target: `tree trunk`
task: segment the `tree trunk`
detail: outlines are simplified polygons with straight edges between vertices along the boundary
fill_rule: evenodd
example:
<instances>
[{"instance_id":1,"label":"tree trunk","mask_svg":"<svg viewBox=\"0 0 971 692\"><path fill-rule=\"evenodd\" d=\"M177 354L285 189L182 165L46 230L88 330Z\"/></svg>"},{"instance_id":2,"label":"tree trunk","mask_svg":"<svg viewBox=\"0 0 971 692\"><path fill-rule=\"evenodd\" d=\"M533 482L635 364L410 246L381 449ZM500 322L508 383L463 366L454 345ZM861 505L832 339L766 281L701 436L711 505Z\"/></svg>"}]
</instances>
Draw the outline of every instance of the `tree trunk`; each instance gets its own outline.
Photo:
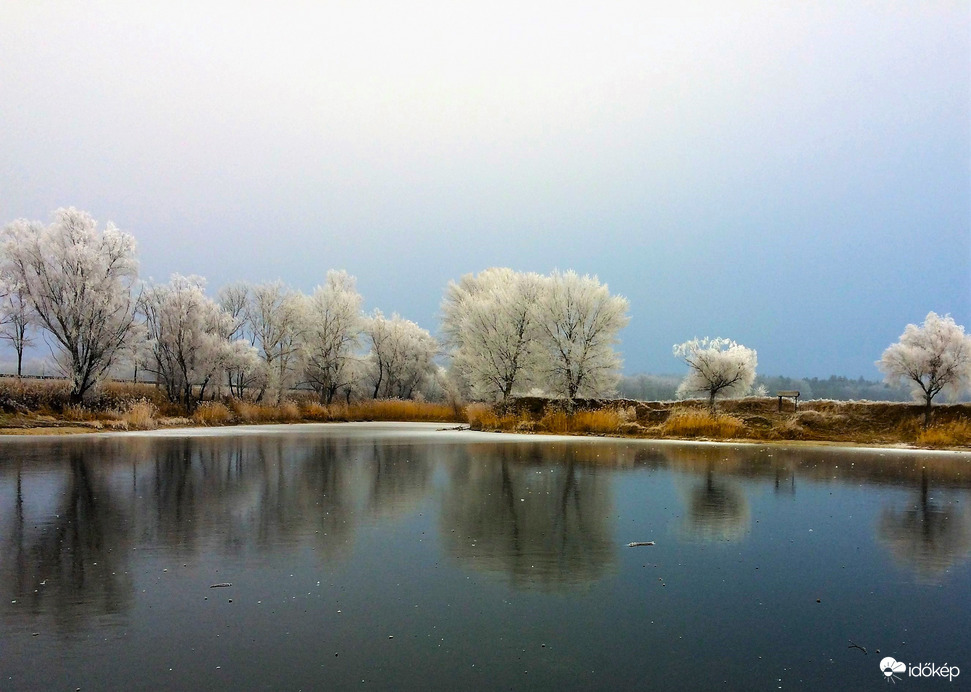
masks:
<instances>
[{"instance_id":1,"label":"tree trunk","mask_svg":"<svg viewBox=\"0 0 971 692\"><path fill-rule=\"evenodd\" d=\"M924 417L923 422L923 428L925 429L929 426L931 421L932 407L932 399L930 395L925 395Z\"/></svg>"}]
</instances>

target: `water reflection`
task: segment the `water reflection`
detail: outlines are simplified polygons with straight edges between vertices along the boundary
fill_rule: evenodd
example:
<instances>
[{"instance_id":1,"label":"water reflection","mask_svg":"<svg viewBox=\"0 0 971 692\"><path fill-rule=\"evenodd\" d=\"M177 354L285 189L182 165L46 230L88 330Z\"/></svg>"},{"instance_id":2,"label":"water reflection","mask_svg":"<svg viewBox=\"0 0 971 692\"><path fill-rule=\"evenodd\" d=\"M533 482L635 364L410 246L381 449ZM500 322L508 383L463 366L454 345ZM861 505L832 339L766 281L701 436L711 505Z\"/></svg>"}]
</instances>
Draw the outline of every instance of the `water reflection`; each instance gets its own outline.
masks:
<instances>
[{"instance_id":1,"label":"water reflection","mask_svg":"<svg viewBox=\"0 0 971 692\"><path fill-rule=\"evenodd\" d=\"M612 495L609 485L608 470L584 463L554 446L505 446L494 448L472 446L461 450L451 466L449 489L443 501L440 522L445 550L462 564L474 569L504 576L517 587L555 590L595 581L612 570L616 562L616 545L611 536Z\"/></svg>"},{"instance_id":2,"label":"water reflection","mask_svg":"<svg viewBox=\"0 0 971 692\"><path fill-rule=\"evenodd\" d=\"M7 623L34 623L45 617L59 632L71 632L90 618L123 616L137 600L131 571L145 546L169 561L240 558L264 563L287 558L297 549L309 549L322 566L348 563L364 526L405 520L429 502L439 529L439 549L456 565L499 577L519 589L561 592L592 584L617 571L624 541L616 536L617 488L629 469L672 472L685 493L681 535L697 541L734 540L747 535L752 523L748 494L761 482L781 503L779 513L796 504L796 487L831 483L914 488L914 501L886 506L875 519L876 537L898 561L924 579L936 579L971 556L971 517L965 509L971 478L963 457L940 455L885 456L884 452L725 445L658 445L615 441L519 439L505 436L492 443L483 436L413 433L411 438L377 432L347 435L338 427L327 432L175 438L129 437L0 443L0 616Z\"/></svg>"},{"instance_id":3,"label":"water reflection","mask_svg":"<svg viewBox=\"0 0 971 692\"><path fill-rule=\"evenodd\" d=\"M49 618L57 631L69 632L78 627L86 613L109 615L125 612L132 602L132 589L126 563L130 542L126 529L127 517L111 496L101 491L100 477L94 471L90 460L74 450L67 458L59 492L51 493L49 511L38 519L27 515L31 498L25 498L23 462L19 459L14 468L15 490L11 513L3 513L3 538L0 549L6 560L13 555L13 564L0 570L0 588L3 592L4 616L15 615L14 621L24 622L25 616Z\"/></svg>"},{"instance_id":4,"label":"water reflection","mask_svg":"<svg viewBox=\"0 0 971 692\"><path fill-rule=\"evenodd\" d=\"M966 560L971 552L971 524L966 509L954 503L932 497L926 471L922 474L916 498L907 503L906 507L894 506L886 507L881 511L878 527L878 537L888 549L896 561L913 570L923 580L936 581L951 567Z\"/></svg>"},{"instance_id":5,"label":"water reflection","mask_svg":"<svg viewBox=\"0 0 971 692\"><path fill-rule=\"evenodd\" d=\"M683 528L686 535L696 540L709 541L738 539L748 533L750 525L749 505L739 485L731 480L715 476L713 464L706 469L704 482L691 489L688 498L688 509Z\"/></svg>"}]
</instances>

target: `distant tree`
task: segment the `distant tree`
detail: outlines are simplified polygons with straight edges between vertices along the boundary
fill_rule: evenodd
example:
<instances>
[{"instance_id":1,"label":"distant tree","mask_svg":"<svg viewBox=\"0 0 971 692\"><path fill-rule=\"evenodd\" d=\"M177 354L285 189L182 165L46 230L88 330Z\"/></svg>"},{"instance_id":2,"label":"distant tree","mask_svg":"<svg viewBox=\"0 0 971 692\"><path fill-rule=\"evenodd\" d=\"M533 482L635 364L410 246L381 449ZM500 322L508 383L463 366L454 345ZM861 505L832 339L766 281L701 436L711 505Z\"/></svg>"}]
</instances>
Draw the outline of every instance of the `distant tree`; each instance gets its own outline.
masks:
<instances>
[{"instance_id":1,"label":"distant tree","mask_svg":"<svg viewBox=\"0 0 971 692\"><path fill-rule=\"evenodd\" d=\"M955 396L971 382L971 335L966 335L963 326L957 325L950 315L940 316L930 311L921 327L908 323L898 342L887 348L876 365L885 375L887 382L892 384L904 379L911 387L914 398L924 404L924 427L930 424L933 399L942 391Z\"/></svg>"},{"instance_id":2,"label":"distant tree","mask_svg":"<svg viewBox=\"0 0 971 692\"><path fill-rule=\"evenodd\" d=\"M473 397L490 400L506 400L515 389L525 389L536 375L536 309L544 280L537 274L518 273L508 268L491 268L474 275L466 275L457 283L450 283L442 306L442 331L451 350L453 368L468 385Z\"/></svg>"},{"instance_id":3,"label":"distant tree","mask_svg":"<svg viewBox=\"0 0 971 692\"><path fill-rule=\"evenodd\" d=\"M272 282L252 286L246 312L247 325L253 336L253 343L266 363L270 387L276 390L278 404L282 401L284 392L295 384L297 372L297 362L304 325L306 300L304 296L284 286L283 282Z\"/></svg>"},{"instance_id":4,"label":"distant tree","mask_svg":"<svg viewBox=\"0 0 971 692\"><path fill-rule=\"evenodd\" d=\"M618 340L618 333L629 321L627 299L620 296L611 296L606 284L601 284L597 278L569 271L564 273L554 272L543 280L537 307L537 345L540 350L539 360L544 383L555 393L572 400L578 397L600 397L612 393L618 380L621 361L614 347Z\"/></svg>"},{"instance_id":5,"label":"distant tree","mask_svg":"<svg viewBox=\"0 0 971 692\"><path fill-rule=\"evenodd\" d=\"M250 300L251 286L245 282L235 282L222 287L218 293L217 300L220 306L231 318L230 332L226 335L229 340L244 338L247 332L247 309Z\"/></svg>"},{"instance_id":6,"label":"distant tree","mask_svg":"<svg viewBox=\"0 0 971 692\"><path fill-rule=\"evenodd\" d=\"M169 399L192 410L197 402L202 400L209 384L218 381L225 369L230 356L230 344L225 335L230 329L231 317L204 293L205 280L200 277L173 275L168 285L149 286L143 293L139 305L139 312L143 315L152 352L152 365L148 368L165 388Z\"/></svg>"},{"instance_id":7,"label":"distant tree","mask_svg":"<svg viewBox=\"0 0 971 692\"><path fill-rule=\"evenodd\" d=\"M249 392L255 392L257 397L266 390L269 378L266 362L260 355L257 349L245 339L237 339L230 342L225 368L229 390L231 395L241 399L247 397Z\"/></svg>"},{"instance_id":8,"label":"distant tree","mask_svg":"<svg viewBox=\"0 0 971 692\"><path fill-rule=\"evenodd\" d=\"M2 248L2 273L7 284L22 284L40 326L50 334L58 349L55 355L58 366L71 380L70 402L79 404L88 392L103 379L122 350L134 318L135 298L131 291L137 278L134 237L122 232L109 222L103 231L98 231L96 221L86 213L73 208L56 210L54 222L48 226L24 220L15 221L4 228Z\"/></svg>"},{"instance_id":9,"label":"distant tree","mask_svg":"<svg viewBox=\"0 0 971 692\"><path fill-rule=\"evenodd\" d=\"M10 341L17 354L17 377L22 377L23 356L25 348L34 342L28 334L34 325L34 319L26 286L21 283L16 283L6 289L0 303L0 338Z\"/></svg>"},{"instance_id":10,"label":"distant tree","mask_svg":"<svg viewBox=\"0 0 971 692\"><path fill-rule=\"evenodd\" d=\"M364 333L371 346L367 361L372 398L391 398L412 399L418 394L424 381L437 371L433 360L438 350L438 343L427 331L418 325L395 314L389 320L378 310L365 321Z\"/></svg>"},{"instance_id":11,"label":"distant tree","mask_svg":"<svg viewBox=\"0 0 971 692\"><path fill-rule=\"evenodd\" d=\"M757 359L756 351L741 345L729 339L705 337L688 341L673 347L674 355L683 359L690 369L677 391L679 398L695 394L707 394L711 410L715 410L715 401L717 396L743 396L750 391L755 378Z\"/></svg>"},{"instance_id":12,"label":"distant tree","mask_svg":"<svg viewBox=\"0 0 971 692\"><path fill-rule=\"evenodd\" d=\"M343 271L328 271L325 285L318 287L308 301L306 309L302 356L304 378L318 394L322 403L330 403L341 388L349 384L356 373L351 365L356 359L355 353L359 344L363 320L361 310L363 299L356 289L354 277Z\"/></svg>"}]
</instances>

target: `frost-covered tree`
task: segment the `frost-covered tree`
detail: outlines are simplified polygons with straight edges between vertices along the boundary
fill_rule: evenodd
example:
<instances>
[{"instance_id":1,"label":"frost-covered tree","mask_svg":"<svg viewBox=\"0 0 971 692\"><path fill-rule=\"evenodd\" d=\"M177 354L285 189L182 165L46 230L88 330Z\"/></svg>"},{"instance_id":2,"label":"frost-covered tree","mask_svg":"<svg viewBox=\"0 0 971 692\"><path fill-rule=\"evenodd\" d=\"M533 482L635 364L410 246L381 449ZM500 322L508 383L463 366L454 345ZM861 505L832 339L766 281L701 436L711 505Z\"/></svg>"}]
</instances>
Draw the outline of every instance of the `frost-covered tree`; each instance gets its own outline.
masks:
<instances>
[{"instance_id":1,"label":"frost-covered tree","mask_svg":"<svg viewBox=\"0 0 971 692\"><path fill-rule=\"evenodd\" d=\"M0 338L10 341L17 354L17 377L22 376L23 355L26 347L34 343L29 334L34 325L34 320L28 294L25 285L21 283L16 283L6 289L0 303Z\"/></svg>"},{"instance_id":2,"label":"frost-covered tree","mask_svg":"<svg viewBox=\"0 0 971 692\"><path fill-rule=\"evenodd\" d=\"M457 283L449 283L442 306L442 332L451 351L453 368L467 385L473 397L490 400L505 400L516 390L527 390L536 373L536 308L544 281L540 275L519 273L507 268L491 268L474 275L466 275Z\"/></svg>"},{"instance_id":3,"label":"frost-covered tree","mask_svg":"<svg viewBox=\"0 0 971 692\"><path fill-rule=\"evenodd\" d=\"M876 365L884 374L888 384L894 384L902 380L908 383L916 400L924 403L924 427L930 424L933 399L942 391L955 396L971 383L971 335L966 334L963 326L957 325L950 315L940 316L930 311L921 326L908 323L898 342L887 348Z\"/></svg>"},{"instance_id":4,"label":"frost-covered tree","mask_svg":"<svg viewBox=\"0 0 971 692\"><path fill-rule=\"evenodd\" d=\"M234 282L221 288L217 296L217 301L221 308L231 317L231 328L227 338L233 340L246 337L249 333L247 329L247 308L249 304L251 287L247 282Z\"/></svg>"},{"instance_id":5,"label":"frost-covered tree","mask_svg":"<svg viewBox=\"0 0 971 692\"><path fill-rule=\"evenodd\" d=\"M352 381L356 373L352 365L356 358L355 353L359 344L363 320L361 310L363 299L356 289L355 279L344 271L328 271L325 285L318 287L307 301L302 353L302 359L304 378L318 394L322 403L331 403L335 395Z\"/></svg>"},{"instance_id":6,"label":"frost-covered tree","mask_svg":"<svg viewBox=\"0 0 971 692\"><path fill-rule=\"evenodd\" d=\"M710 339L706 337L702 339L696 338L673 347L674 355L683 359L689 367L689 372L678 387L677 395L681 398L695 394L707 394L709 401L709 407L714 411L716 397L736 397L746 395L751 389L755 378L757 363L757 352L728 339L720 338Z\"/></svg>"},{"instance_id":7,"label":"frost-covered tree","mask_svg":"<svg viewBox=\"0 0 971 692\"><path fill-rule=\"evenodd\" d=\"M268 384L269 377L266 363L260 355L257 349L245 339L237 339L230 342L225 368L229 390L231 395L241 399L245 398L248 392L264 392Z\"/></svg>"},{"instance_id":8,"label":"frost-covered tree","mask_svg":"<svg viewBox=\"0 0 971 692\"><path fill-rule=\"evenodd\" d=\"M2 271L7 284L22 284L40 326L49 333L56 345L56 363L71 381L70 402L79 404L88 392L103 379L122 349L134 318L135 297L131 293L138 276L134 238L109 222L102 232L98 230L95 220L88 214L73 208L56 210L53 223L48 226L24 220L15 221L4 228L2 246Z\"/></svg>"},{"instance_id":9,"label":"frost-covered tree","mask_svg":"<svg viewBox=\"0 0 971 692\"><path fill-rule=\"evenodd\" d=\"M595 276L581 276L572 270L564 273L554 272L543 280L537 306L537 345L541 350L539 358L542 381L552 392L568 398L605 396L613 391L618 380L621 360L614 347L618 340L618 333L629 321L627 299L621 296L610 296L607 284L601 284Z\"/></svg>"},{"instance_id":10,"label":"frost-covered tree","mask_svg":"<svg viewBox=\"0 0 971 692\"><path fill-rule=\"evenodd\" d=\"M250 290L250 296L245 310L247 323L253 337L253 343L258 349L266 364L270 387L276 391L277 404L282 401L284 392L295 384L297 373L297 364L303 328L305 324L305 296L288 288L280 281L255 285Z\"/></svg>"},{"instance_id":11,"label":"frost-covered tree","mask_svg":"<svg viewBox=\"0 0 971 692\"><path fill-rule=\"evenodd\" d=\"M231 330L231 317L204 293L205 280L200 277L173 275L169 284L150 286L143 292L139 305L139 311L143 316L152 353L152 363L148 368L163 385L170 400L181 404L190 410L203 398L208 385L217 384L227 366L231 352L230 344L225 335Z\"/></svg>"},{"instance_id":12,"label":"frost-covered tree","mask_svg":"<svg viewBox=\"0 0 971 692\"><path fill-rule=\"evenodd\" d=\"M370 385L372 398L391 398L412 399L418 394L424 381L437 371L433 359L438 350L438 343L427 331L418 325L395 314L389 320L378 310L373 315L365 320L364 333L371 349L367 357L367 375Z\"/></svg>"}]
</instances>

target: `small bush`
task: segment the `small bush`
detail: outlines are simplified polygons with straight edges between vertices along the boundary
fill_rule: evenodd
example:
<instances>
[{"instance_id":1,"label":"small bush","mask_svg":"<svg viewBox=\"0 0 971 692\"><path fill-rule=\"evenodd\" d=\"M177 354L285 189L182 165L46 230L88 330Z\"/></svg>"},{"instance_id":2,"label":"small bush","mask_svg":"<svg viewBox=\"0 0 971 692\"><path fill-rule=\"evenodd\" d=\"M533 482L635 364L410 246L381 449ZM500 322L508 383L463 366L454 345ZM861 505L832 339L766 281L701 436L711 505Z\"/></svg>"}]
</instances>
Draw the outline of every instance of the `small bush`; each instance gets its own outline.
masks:
<instances>
[{"instance_id":1,"label":"small bush","mask_svg":"<svg viewBox=\"0 0 971 692\"><path fill-rule=\"evenodd\" d=\"M225 425L233 420L233 414L227 406L219 402L209 401L199 405L193 413L191 418L194 423L208 426L217 425Z\"/></svg>"},{"instance_id":2,"label":"small bush","mask_svg":"<svg viewBox=\"0 0 971 692\"><path fill-rule=\"evenodd\" d=\"M957 446L971 446L971 423L965 420L960 420L943 424L935 425L920 431L915 438L918 445L935 448Z\"/></svg>"},{"instance_id":3,"label":"small bush","mask_svg":"<svg viewBox=\"0 0 971 692\"><path fill-rule=\"evenodd\" d=\"M130 403L125 410L121 413L120 418L129 429L144 430L155 429L158 424L156 418L158 411L157 407L151 402L144 399L139 399Z\"/></svg>"},{"instance_id":4,"label":"small bush","mask_svg":"<svg viewBox=\"0 0 971 692\"><path fill-rule=\"evenodd\" d=\"M707 411L691 409L674 411L661 426L662 432L666 435L678 437L704 437L720 439L743 437L746 429L744 423L736 417L726 414L713 414Z\"/></svg>"}]
</instances>

